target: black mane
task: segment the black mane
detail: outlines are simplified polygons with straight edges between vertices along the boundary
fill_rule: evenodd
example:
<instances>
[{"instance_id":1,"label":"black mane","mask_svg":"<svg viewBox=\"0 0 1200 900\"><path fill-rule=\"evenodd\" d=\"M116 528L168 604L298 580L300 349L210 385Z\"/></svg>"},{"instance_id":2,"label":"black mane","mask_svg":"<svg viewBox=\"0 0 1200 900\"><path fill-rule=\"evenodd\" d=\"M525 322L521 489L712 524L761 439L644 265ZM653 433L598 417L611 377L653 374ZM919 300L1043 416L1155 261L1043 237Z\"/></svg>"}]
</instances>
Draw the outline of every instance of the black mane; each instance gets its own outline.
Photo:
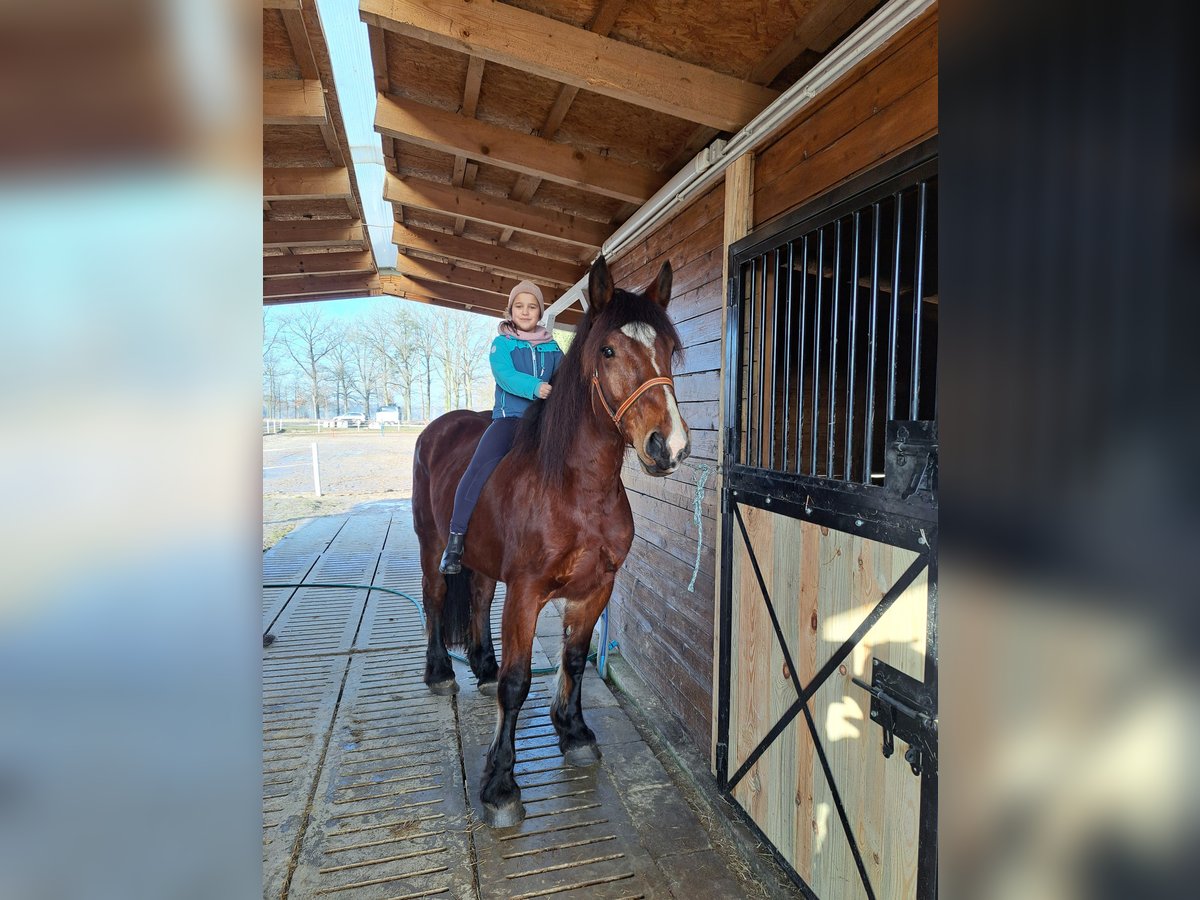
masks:
<instances>
[{"instance_id":1,"label":"black mane","mask_svg":"<svg viewBox=\"0 0 1200 900\"><path fill-rule=\"evenodd\" d=\"M561 487L566 463L580 423L590 413L591 376L597 364L599 338L592 340L592 331L601 335L634 322L645 323L670 340L677 358L682 351L678 334L665 309L657 303L645 299L642 295L616 289L606 307L595 317L589 308L578 327L571 345L551 381L553 392L547 400L532 404L520 424L513 446L514 452L535 455L540 473L551 487Z\"/></svg>"}]
</instances>

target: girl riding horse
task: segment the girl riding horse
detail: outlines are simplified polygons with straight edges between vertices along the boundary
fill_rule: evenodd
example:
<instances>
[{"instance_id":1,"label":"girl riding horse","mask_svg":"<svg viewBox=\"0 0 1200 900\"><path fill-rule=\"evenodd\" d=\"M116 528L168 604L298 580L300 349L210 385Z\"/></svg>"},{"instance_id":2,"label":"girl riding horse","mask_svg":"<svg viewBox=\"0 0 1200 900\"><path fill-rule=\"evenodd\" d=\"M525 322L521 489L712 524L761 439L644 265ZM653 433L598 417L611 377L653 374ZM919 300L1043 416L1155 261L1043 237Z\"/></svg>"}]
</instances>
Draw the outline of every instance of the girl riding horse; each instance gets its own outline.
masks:
<instances>
[{"instance_id":1,"label":"girl riding horse","mask_svg":"<svg viewBox=\"0 0 1200 900\"><path fill-rule=\"evenodd\" d=\"M615 577L633 542L633 518L620 475L626 447L632 447L644 471L657 477L672 474L689 454L690 438L675 398L671 363L682 347L666 311L673 277L666 263L655 281L642 295L614 288L604 257L597 259L588 275L589 308L554 378L553 394L524 418L512 451L502 459L480 494L471 522L471 541L463 548L461 573L447 576L438 570L456 487L490 418L487 414L455 410L429 424L415 447L413 517L420 544L428 643L425 681L436 694L458 689L446 645L465 644L480 690L497 692L499 724L487 757L481 794L485 822L496 827L515 825L525 817L514 775L516 718L530 688L532 642L539 612L553 596L566 599L560 674L550 713L566 763L581 766L596 764L601 756L580 709L582 678L593 627L611 595ZM502 618L503 667L497 671L488 620L496 581L505 581L508 590Z\"/></svg>"}]
</instances>

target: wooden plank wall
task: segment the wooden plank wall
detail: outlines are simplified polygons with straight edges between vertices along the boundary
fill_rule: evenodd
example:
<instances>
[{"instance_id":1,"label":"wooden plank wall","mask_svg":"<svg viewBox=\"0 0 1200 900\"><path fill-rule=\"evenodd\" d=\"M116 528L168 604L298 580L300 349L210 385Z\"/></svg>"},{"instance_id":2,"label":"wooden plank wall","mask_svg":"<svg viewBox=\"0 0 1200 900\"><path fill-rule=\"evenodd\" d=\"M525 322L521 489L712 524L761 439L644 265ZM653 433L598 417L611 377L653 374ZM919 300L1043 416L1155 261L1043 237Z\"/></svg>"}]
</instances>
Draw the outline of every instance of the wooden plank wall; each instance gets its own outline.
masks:
<instances>
[{"instance_id":1,"label":"wooden plank wall","mask_svg":"<svg viewBox=\"0 0 1200 900\"><path fill-rule=\"evenodd\" d=\"M755 171L755 225L760 225L815 198L827 190L937 133L938 127L938 15L936 6L903 30L873 56L856 67L824 99L805 108L776 140L758 153Z\"/></svg>"},{"instance_id":2,"label":"wooden plank wall","mask_svg":"<svg viewBox=\"0 0 1200 900\"><path fill-rule=\"evenodd\" d=\"M713 644L715 595L716 479L712 473L703 505L704 541L695 593L686 592L695 554L696 529L691 520L696 471L687 467L667 480L646 477L631 457L623 475L635 518L635 544L618 578L612 600L614 633L624 657L659 695L704 752L712 742ZM936 6L849 74L827 96L807 109L757 155L754 168L754 226L783 214L937 132L937 11ZM692 461L716 465L722 346L724 182L682 208L672 219L610 263L617 284L637 288L648 285L665 259L675 268L673 299L669 310L685 344L685 358L674 374L682 411L693 433Z\"/></svg>"},{"instance_id":3,"label":"wooden plank wall","mask_svg":"<svg viewBox=\"0 0 1200 900\"><path fill-rule=\"evenodd\" d=\"M715 591L716 487L717 408L720 388L724 182L689 204L662 227L610 263L616 284L636 290L650 284L664 261L670 261L674 270L672 298L668 310L686 349L674 372L678 400L692 437L691 463L706 463L712 468L703 503L703 542L700 571L693 594L686 592L695 558L697 530L693 523L693 500L697 471L685 466L666 480L645 476L632 454L628 454L623 477L635 518L635 544L618 577L612 600L612 620L623 656L655 690L705 753L710 745L711 721L713 620Z\"/></svg>"}]
</instances>

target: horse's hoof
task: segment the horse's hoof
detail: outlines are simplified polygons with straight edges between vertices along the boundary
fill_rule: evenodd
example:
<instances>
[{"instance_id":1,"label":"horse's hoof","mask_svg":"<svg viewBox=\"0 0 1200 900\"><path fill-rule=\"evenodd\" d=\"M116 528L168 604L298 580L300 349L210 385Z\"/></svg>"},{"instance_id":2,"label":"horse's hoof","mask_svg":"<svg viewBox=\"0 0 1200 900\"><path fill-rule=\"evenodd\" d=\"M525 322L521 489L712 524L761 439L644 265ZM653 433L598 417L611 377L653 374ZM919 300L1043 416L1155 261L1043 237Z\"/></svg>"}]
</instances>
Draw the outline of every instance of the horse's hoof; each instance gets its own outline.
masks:
<instances>
[{"instance_id":1,"label":"horse's hoof","mask_svg":"<svg viewBox=\"0 0 1200 900\"><path fill-rule=\"evenodd\" d=\"M478 689L480 693L490 696L496 696L498 691L498 681L494 680L487 681L478 682Z\"/></svg>"},{"instance_id":2,"label":"horse's hoof","mask_svg":"<svg viewBox=\"0 0 1200 900\"><path fill-rule=\"evenodd\" d=\"M437 695L444 696L452 695L458 692L459 688L456 680L453 677L442 681L432 683L428 685L431 692Z\"/></svg>"},{"instance_id":3,"label":"horse's hoof","mask_svg":"<svg viewBox=\"0 0 1200 900\"><path fill-rule=\"evenodd\" d=\"M567 764L577 767L587 767L600 763L601 755L598 747L594 742L573 747L564 752L564 759Z\"/></svg>"},{"instance_id":4,"label":"horse's hoof","mask_svg":"<svg viewBox=\"0 0 1200 900\"><path fill-rule=\"evenodd\" d=\"M501 806L497 807L487 803L483 803L484 821L490 828L508 828L519 824L525 819L525 807L519 799L515 799Z\"/></svg>"}]
</instances>

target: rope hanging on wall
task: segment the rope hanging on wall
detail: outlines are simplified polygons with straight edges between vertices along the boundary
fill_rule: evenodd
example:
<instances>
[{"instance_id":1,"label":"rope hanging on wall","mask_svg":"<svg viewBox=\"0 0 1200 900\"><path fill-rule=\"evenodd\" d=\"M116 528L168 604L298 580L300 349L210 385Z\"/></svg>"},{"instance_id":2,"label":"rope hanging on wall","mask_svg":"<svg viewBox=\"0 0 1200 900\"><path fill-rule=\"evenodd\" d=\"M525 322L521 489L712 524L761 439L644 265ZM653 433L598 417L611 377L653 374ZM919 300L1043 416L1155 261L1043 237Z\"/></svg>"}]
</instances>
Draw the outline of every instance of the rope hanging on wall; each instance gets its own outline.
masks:
<instances>
[{"instance_id":1,"label":"rope hanging on wall","mask_svg":"<svg viewBox=\"0 0 1200 900\"><path fill-rule=\"evenodd\" d=\"M690 467L698 470L699 476L697 480L693 502L693 520L698 529L697 533L696 554L692 575L687 590L693 593L700 566L703 531L702 516L701 512L705 489L705 484L710 472L710 466L702 463L697 466L686 464Z\"/></svg>"}]
</instances>

